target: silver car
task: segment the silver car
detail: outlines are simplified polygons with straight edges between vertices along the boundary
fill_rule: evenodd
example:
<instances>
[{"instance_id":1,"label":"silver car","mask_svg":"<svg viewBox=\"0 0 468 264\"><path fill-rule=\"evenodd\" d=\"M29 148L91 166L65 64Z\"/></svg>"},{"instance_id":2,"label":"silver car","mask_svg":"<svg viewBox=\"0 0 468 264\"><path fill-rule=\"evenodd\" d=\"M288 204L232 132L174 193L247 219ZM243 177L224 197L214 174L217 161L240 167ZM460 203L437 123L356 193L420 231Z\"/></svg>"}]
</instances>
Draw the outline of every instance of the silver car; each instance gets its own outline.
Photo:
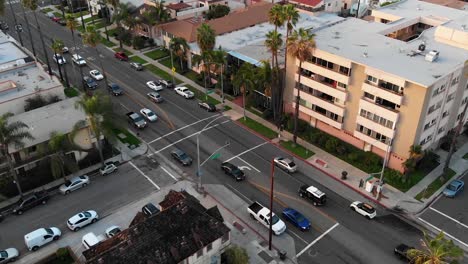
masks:
<instances>
[{"instance_id":1,"label":"silver car","mask_svg":"<svg viewBox=\"0 0 468 264\"><path fill-rule=\"evenodd\" d=\"M118 168L117 167L114 163L108 162L106 162L104 166L100 168L100 174L103 176L114 172L117 171Z\"/></svg>"},{"instance_id":2,"label":"silver car","mask_svg":"<svg viewBox=\"0 0 468 264\"><path fill-rule=\"evenodd\" d=\"M274 160L275 165L287 172L290 173L297 171L297 165L291 160L293 159L280 157L275 157Z\"/></svg>"},{"instance_id":3,"label":"silver car","mask_svg":"<svg viewBox=\"0 0 468 264\"><path fill-rule=\"evenodd\" d=\"M83 175L81 176L73 177L64 184L60 186L59 191L63 194L68 194L71 192L83 187L87 186L90 182L89 178L87 175Z\"/></svg>"}]
</instances>

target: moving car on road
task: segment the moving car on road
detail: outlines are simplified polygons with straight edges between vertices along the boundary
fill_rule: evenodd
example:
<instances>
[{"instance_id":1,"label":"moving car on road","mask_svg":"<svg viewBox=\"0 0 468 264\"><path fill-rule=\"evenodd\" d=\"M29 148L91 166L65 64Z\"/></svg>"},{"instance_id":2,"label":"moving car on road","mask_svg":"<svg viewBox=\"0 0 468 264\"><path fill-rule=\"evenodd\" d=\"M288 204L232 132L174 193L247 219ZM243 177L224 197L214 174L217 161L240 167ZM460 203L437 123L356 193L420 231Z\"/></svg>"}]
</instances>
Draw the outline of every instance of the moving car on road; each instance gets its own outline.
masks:
<instances>
[{"instance_id":1,"label":"moving car on road","mask_svg":"<svg viewBox=\"0 0 468 264\"><path fill-rule=\"evenodd\" d=\"M224 173L232 177L237 181L241 181L245 179L245 175L243 171L238 167L231 163L227 162L223 162L221 165L221 169L225 172Z\"/></svg>"},{"instance_id":2,"label":"moving car on road","mask_svg":"<svg viewBox=\"0 0 468 264\"><path fill-rule=\"evenodd\" d=\"M8 248L4 250L1 250L0 253L0 264L4 264L8 263L13 262L16 260L19 255L19 251L15 248Z\"/></svg>"},{"instance_id":3,"label":"moving car on road","mask_svg":"<svg viewBox=\"0 0 468 264\"><path fill-rule=\"evenodd\" d=\"M118 96L123 94L123 91L121 87L115 83L110 83L108 86L109 93L110 91L114 96Z\"/></svg>"},{"instance_id":4,"label":"moving car on road","mask_svg":"<svg viewBox=\"0 0 468 264\"><path fill-rule=\"evenodd\" d=\"M285 218L294 225L303 231L306 231L310 229L311 225L308 219L304 217L301 213L294 209L290 208L285 208L282 213Z\"/></svg>"},{"instance_id":5,"label":"moving car on road","mask_svg":"<svg viewBox=\"0 0 468 264\"><path fill-rule=\"evenodd\" d=\"M117 167L114 163L110 162L106 162L103 167L100 168L100 174L103 176L114 172L117 171L118 168Z\"/></svg>"},{"instance_id":6,"label":"moving car on road","mask_svg":"<svg viewBox=\"0 0 468 264\"><path fill-rule=\"evenodd\" d=\"M171 82L173 81L167 80L162 79L161 81L160 79L161 84L162 84L167 88L173 88L174 86L175 85Z\"/></svg>"},{"instance_id":7,"label":"moving car on road","mask_svg":"<svg viewBox=\"0 0 468 264\"><path fill-rule=\"evenodd\" d=\"M119 226L113 225L115 226L110 226L112 227L107 228L105 232L107 237L110 238L121 232L121 228Z\"/></svg>"},{"instance_id":8,"label":"moving car on road","mask_svg":"<svg viewBox=\"0 0 468 264\"><path fill-rule=\"evenodd\" d=\"M155 91L159 91L163 90L163 86L159 80L154 80L156 81L150 81L146 82L147 87L148 87L153 90Z\"/></svg>"},{"instance_id":9,"label":"moving car on road","mask_svg":"<svg viewBox=\"0 0 468 264\"><path fill-rule=\"evenodd\" d=\"M69 52L69 48L65 46L65 47L62 48L62 53L68 53Z\"/></svg>"},{"instance_id":10,"label":"moving car on road","mask_svg":"<svg viewBox=\"0 0 468 264\"><path fill-rule=\"evenodd\" d=\"M299 188L299 196L306 199L310 201L316 206L320 205L324 205L326 202L326 194L317 188L313 186L304 185Z\"/></svg>"},{"instance_id":11,"label":"moving car on road","mask_svg":"<svg viewBox=\"0 0 468 264\"><path fill-rule=\"evenodd\" d=\"M146 127L147 125L146 121L143 118L140 114L133 112L129 112L126 114L129 120L129 124L130 122L135 128L142 129Z\"/></svg>"},{"instance_id":12,"label":"moving car on road","mask_svg":"<svg viewBox=\"0 0 468 264\"><path fill-rule=\"evenodd\" d=\"M154 103L159 103L164 101L164 100L160 94L156 92L150 92L152 93L148 93L147 95L151 101L156 102Z\"/></svg>"},{"instance_id":13,"label":"moving car on road","mask_svg":"<svg viewBox=\"0 0 468 264\"><path fill-rule=\"evenodd\" d=\"M135 62L130 62L130 67L138 71L142 71L144 67L143 66L141 63Z\"/></svg>"},{"instance_id":14,"label":"moving car on road","mask_svg":"<svg viewBox=\"0 0 468 264\"><path fill-rule=\"evenodd\" d=\"M410 246L409 246L405 244L401 244L394 248L394 254L399 257L399 258L404 260L409 261L411 260L408 255L408 250L413 249L415 248Z\"/></svg>"},{"instance_id":15,"label":"moving car on road","mask_svg":"<svg viewBox=\"0 0 468 264\"><path fill-rule=\"evenodd\" d=\"M259 203L255 202L248 206L247 210L252 219L256 220L269 229L270 227L270 210ZM275 235L279 235L286 231L286 226L285 224L278 216L273 213L272 214L272 230Z\"/></svg>"},{"instance_id":16,"label":"moving car on road","mask_svg":"<svg viewBox=\"0 0 468 264\"><path fill-rule=\"evenodd\" d=\"M23 212L41 204L45 205L50 197L49 193L45 191L38 191L26 196L25 196L18 201L17 204L13 209L13 213L19 215L23 214Z\"/></svg>"},{"instance_id":17,"label":"moving car on road","mask_svg":"<svg viewBox=\"0 0 468 264\"><path fill-rule=\"evenodd\" d=\"M443 192L444 196L451 198L453 198L464 189L464 182L461 180L454 180L448 185L447 185Z\"/></svg>"},{"instance_id":18,"label":"moving car on road","mask_svg":"<svg viewBox=\"0 0 468 264\"><path fill-rule=\"evenodd\" d=\"M186 153L179 149L173 149L175 150L171 151L171 156L180 163L184 166L190 166L192 163L192 158L186 154Z\"/></svg>"},{"instance_id":19,"label":"moving car on road","mask_svg":"<svg viewBox=\"0 0 468 264\"><path fill-rule=\"evenodd\" d=\"M55 227L52 227L48 228L40 228L25 235L24 238L25 243L27 247L30 251L35 251L39 249L40 247L45 245L53 241L55 241L59 239L61 235L61 231L57 228Z\"/></svg>"},{"instance_id":20,"label":"moving car on road","mask_svg":"<svg viewBox=\"0 0 468 264\"><path fill-rule=\"evenodd\" d=\"M296 172L297 170L297 165L289 158L279 157L275 157L274 160L275 165L287 172L290 173Z\"/></svg>"},{"instance_id":21,"label":"moving car on road","mask_svg":"<svg viewBox=\"0 0 468 264\"><path fill-rule=\"evenodd\" d=\"M209 112L215 112L217 110L215 105L210 103L200 101L198 104L200 108L207 110Z\"/></svg>"},{"instance_id":22,"label":"moving car on road","mask_svg":"<svg viewBox=\"0 0 468 264\"><path fill-rule=\"evenodd\" d=\"M72 58L73 63L77 64L79 66L84 66L86 65L86 61L79 55L78 54L74 54L73 53Z\"/></svg>"},{"instance_id":23,"label":"moving car on road","mask_svg":"<svg viewBox=\"0 0 468 264\"><path fill-rule=\"evenodd\" d=\"M66 60L62 55L58 54L54 54L53 57L54 61L59 64L61 65L66 64Z\"/></svg>"},{"instance_id":24,"label":"moving car on road","mask_svg":"<svg viewBox=\"0 0 468 264\"><path fill-rule=\"evenodd\" d=\"M140 110L141 115L145 118L150 122L154 122L157 121L158 118L156 114L151 110L147 108L144 108Z\"/></svg>"},{"instance_id":25,"label":"moving car on road","mask_svg":"<svg viewBox=\"0 0 468 264\"><path fill-rule=\"evenodd\" d=\"M374 219L372 218L376 217L376 212L375 208L371 205L367 203L365 203L358 201L354 201L350 206L351 209L364 216L369 219Z\"/></svg>"},{"instance_id":26,"label":"moving car on road","mask_svg":"<svg viewBox=\"0 0 468 264\"><path fill-rule=\"evenodd\" d=\"M177 87L174 89L177 94L184 97L184 98L189 99L194 98L194 93L191 91L186 87L180 86L182 87Z\"/></svg>"},{"instance_id":27,"label":"moving car on road","mask_svg":"<svg viewBox=\"0 0 468 264\"><path fill-rule=\"evenodd\" d=\"M92 210L87 210L89 211L84 211L77 214L73 216L67 221L67 225L70 230L75 231L75 232L79 230L83 227L90 224L95 223L99 218L97 212Z\"/></svg>"},{"instance_id":28,"label":"moving car on road","mask_svg":"<svg viewBox=\"0 0 468 264\"><path fill-rule=\"evenodd\" d=\"M65 183L59 187L59 191L63 194L68 194L73 191L83 187L86 187L90 182L89 177L86 175L82 175L80 176L74 177L69 180Z\"/></svg>"},{"instance_id":29,"label":"moving car on road","mask_svg":"<svg viewBox=\"0 0 468 264\"><path fill-rule=\"evenodd\" d=\"M88 88L89 89L93 90L97 88L98 85L96 81L90 77L88 76L84 76L83 78L83 82L85 83Z\"/></svg>"},{"instance_id":30,"label":"moving car on road","mask_svg":"<svg viewBox=\"0 0 468 264\"><path fill-rule=\"evenodd\" d=\"M121 61L128 61L128 56L123 52L116 52L114 55L114 57L120 60Z\"/></svg>"},{"instance_id":31,"label":"moving car on road","mask_svg":"<svg viewBox=\"0 0 468 264\"><path fill-rule=\"evenodd\" d=\"M98 80L103 80L104 78L104 76L99 72L101 71L95 70L91 70L89 73L92 78L95 78L93 79L100 81Z\"/></svg>"}]
</instances>

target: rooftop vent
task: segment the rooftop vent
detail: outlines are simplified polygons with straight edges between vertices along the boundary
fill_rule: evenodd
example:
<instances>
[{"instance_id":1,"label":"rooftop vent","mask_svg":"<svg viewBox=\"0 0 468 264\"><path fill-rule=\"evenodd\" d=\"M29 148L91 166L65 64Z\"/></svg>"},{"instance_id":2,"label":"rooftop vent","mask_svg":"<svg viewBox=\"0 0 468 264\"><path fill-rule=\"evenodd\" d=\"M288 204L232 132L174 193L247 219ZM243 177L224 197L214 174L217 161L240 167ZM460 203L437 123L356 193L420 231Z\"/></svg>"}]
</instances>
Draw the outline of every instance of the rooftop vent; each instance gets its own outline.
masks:
<instances>
[{"instance_id":1,"label":"rooftop vent","mask_svg":"<svg viewBox=\"0 0 468 264\"><path fill-rule=\"evenodd\" d=\"M418 50L422 52L423 51L424 51L426 47L424 43L423 43L418 46Z\"/></svg>"},{"instance_id":2,"label":"rooftop vent","mask_svg":"<svg viewBox=\"0 0 468 264\"><path fill-rule=\"evenodd\" d=\"M367 58L368 57L368 53L366 52L364 52L363 55L363 57Z\"/></svg>"},{"instance_id":3,"label":"rooftop vent","mask_svg":"<svg viewBox=\"0 0 468 264\"><path fill-rule=\"evenodd\" d=\"M431 62L433 62L437 60L439 56L439 52L435 50L433 50L431 51L425 55L425 60Z\"/></svg>"}]
</instances>

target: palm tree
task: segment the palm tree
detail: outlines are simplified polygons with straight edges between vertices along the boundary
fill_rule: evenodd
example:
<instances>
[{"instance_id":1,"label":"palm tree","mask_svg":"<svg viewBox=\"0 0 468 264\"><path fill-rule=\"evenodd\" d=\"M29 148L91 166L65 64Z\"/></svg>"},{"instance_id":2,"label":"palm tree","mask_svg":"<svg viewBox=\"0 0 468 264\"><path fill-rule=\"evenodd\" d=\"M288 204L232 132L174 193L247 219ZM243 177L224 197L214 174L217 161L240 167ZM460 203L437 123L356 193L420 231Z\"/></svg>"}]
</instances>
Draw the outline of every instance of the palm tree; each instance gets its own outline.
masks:
<instances>
[{"instance_id":1,"label":"palm tree","mask_svg":"<svg viewBox=\"0 0 468 264\"><path fill-rule=\"evenodd\" d=\"M422 249L412 249L408 250L407 255L411 259L411 263L418 264L448 264L454 261L462 259L464 254L462 249L455 245L452 240L446 239L444 233L440 232L435 238L431 239L425 231L424 233L423 239L421 239L421 243Z\"/></svg>"},{"instance_id":2,"label":"palm tree","mask_svg":"<svg viewBox=\"0 0 468 264\"><path fill-rule=\"evenodd\" d=\"M83 43L84 44L94 48L97 58L99 62L100 66L104 79L106 87L108 86L108 83L104 67L103 66L102 62L98 48L98 44L99 45L101 40L100 35L95 29L94 26L88 26L86 30L86 34L85 32L82 37Z\"/></svg>"},{"instance_id":3,"label":"palm tree","mask_svg":"<svg viewBox=\"0 0 468 264\"><path fill-rule=\"evenodd\" d=\"M239 69L234 78L233 82L234 86L239 88L241 91L243 95L243 115L245 121L246 119L246 93L251 90L254 86L255 80L255 67L251 64L247 62L245 62Z\"/></svg>"},{"instance_id":4,"label":"palm tree","mask_svg":"<svg viewBox=\"0 0 468 264\"><path fill-rule=\"evenodd\" d=\"M114 7L115 9L114 13L112 17L113 21L116 23L117 29L117 30L122 31L124 30L122 26L122 25L130 16L130 7L128 3L118 3L117 7ZM122 39L123 38L119 37L119 44L121 49L123 48L123 44Z\"/></svg>"},{"instance_id":5,"label":"palm tree","mask_svg":"<svg viewBox=\"0 0 468 264\"><path fill-rule=\"evenodd\" d=\"M269 31L266 36L265 45L267 48L272 54L272 66L277 67L278 69L279 65L277 59L279 51L283 45L283 41L282 34L277 32L278 31Z\"/></svg>"},{"instance_id":6,"label":"palm tree","mask_svg":"<svg viewBox=\"0 0 468 264\"><path fill-rule=\"evenodd\" d=\"M256 76L257 82L257 86L266 96L270 96L271 98L272 92L272 69L270 63L267 61L262 61L262 66L258 68L257 74Z\"/></svg>"},{"instance_id":7,"label":"palm tree","mask_svg":"<svg viewBox=\"0 0 468 264\"><path fill-rule=\"evenodd\" d=\"M97 148L99 152L101 163L104 165L103 147L101 137L104 136L109 139L113 137L112 130L116 117L112 111L112 104L109 97L107 95L103 95L98 92L90 96L83 95L76 103L74 107L81 109L85 112L89 126L93 133L96 138L97 144Z\"/></svg>"},{"instance_id":8,"label":"palm tree","mask_svg":"<svg viewBox=\"0 0 468 264\"><path fill-rule=\"evenodd\" d=\"M172 38L170 43L169 45L169 49L178 57L180 64L180 68L183 73L183 69L184 71L183 61L187 60L187 59L186 55L188 50L190 49L188 44L184 38L177 37L173 37L175 38Z\"/></svg>"},{"instance_id":9,"label":"palm tree","mask_svg":"<svg viewBox=\"0 0 468 264\"><path fill-rule=\"evenodd\" d=\"M291 33L298 21L300 16L296 8L291 4L283 5L283 9L284 17L287 29L286 34L286 39L288 39ZM287 56L285 56L285 68L287 64ZM289 54L287 52L287 45L285 49L285 54ZM284 87L284 82L283 85Z\"/></svg>"},{"instance_id":10,"label":"palm tree","mask_svg":"<svg viewBox=\"0 0 468 264\"><path fill-rule=\"evenodd\" d=\"M56 179L63 177L64 181L66 181L66 176L65 169L69 172L75 172L79 170L77 163L66 153L75 149L74 147L73 138L74 134L64 134L57 132L51 132L48 144L48 150L53 153L50 156L50 160L51 170L52 176Z\"/></svg>"},{"instance_id":11,"label":"palm tree","mask_svg":"<svg viewBox=\"0 0 468 264\"><path fill-rule=\"evenodd\" d=\"M294 57L299 60L299 66L298 70L299 74L298 84L301 80L301 76L300 72L302 68L302 63L311 57L315 48L314 34L310 34L307 30L301 28L293 32L291 36L287 39L288 54ZM296 143L297 139L297 127L299 115L300 94L300 90L301 89L297 88L297 93L295 109L294 131L293 136L293 142Z\"/></svg>"},{"instance_id":12,"label":"palm tree","mask_svg":"<svg viewBox=\"0 0 468 264\"><path fill-rule=\"evenodd\" d=\"M281 87L280 76L279 71L278 54L283 44L282 34L281 34L276 31L269 31L266 36L265 45L272 54L272 62L271 66L273 67L272 72L272 79L271 77L272 85L271 90L272 106L272 110L275 122L279 127L279 116L280 108L282 97L280 97L281 92L279 91Z\"/></svg>"},{"instance_id":13,"label":"palm tree","mask_svg":"<svg viewBox=\"0 0 468 264\"><path fill-rule=\"evenodd\" d=\"M63 41L58 39L54 39L53 38L51 47L54 52L54 54L57 58L58 55L62 56L63 55L63 51L64 45ZM63 70L65 77L65 83L66 87L69 87L70 86L68 77L65 65L63 68ZM63 81L61 69L61 64L60 64L57 59L56 63L58 67L60 76Z\"/></svg>"},{"instance_id":14,"label":"palm tree","mask_svg":"<svg viewBox=\"0 0 468 264\"><path fill-rule=\"evenodd\" d=\"M47 51L44 41L44 39L40 25L38 21L36 11L38 6L37 1L38 0L23 0L23 1L24 6L32 10L33 14L35 18L37 29L39 33L42 45L45 58L48 69L50 76L52 73L51 66L49 61L49 57Z\"/></svg>"},{"instance_id":15,"label":"palm tree","mask_svg":"<svg viewBox=\"0 0 468 264\"><path fill-rule=\"evenodd\" d=\"M205 71L206 71L204 75L205 89L207 88L206 82L208 78L211 87L211 82L209 65L210 53L214 48L216 43L216 35L214 30L207 24L203 22L197 30L196 36L196 40L200 51L200 56L202 57L203 63L207 65L204 67Z\"/></svg>"},{"instance_id":16,"label":"palm tree","mask_svg":"<svg viewBox=\"0 0 468 264\"><path fill-rule=\"evenodd\" d=\"M66 27L71 31L73 44L74 48L74 53L77 53L77 46L75 36L75 32L79 26L77 21L76 20L73 16L68 14L65 18L66 20ZM81 79L79 80L83 80L83 72L81 67L77 67L79 68L80 78ZM85 90L85 87L83 82L81 81L81 83L83 91ZM73 69L75 69L75 66L73 62L72 65Z\"/></svg>"},{"instance_id":17,"label":"palm tree","mask_svg":"<svg viewBox=\"0 0 468 264\"><path fill-rule=\"evenodd\" d=\"M32 51L35 58L36 56L36 54L34 42L32 36L30 25L27 17L26 14L24 6L24 2L21 2L20 6L21 6L22 11L24 19L26 23L29 37L32 49Z\"/></svg>"},{"instance_id":18,"label":"palm tree","mask_svg":"<svg viewBox=\"0 0 468 264\"><path fill-rule=\"evenodd\" d=\"M18 176L14 167L13 161L9 151L9 146L13 145L18 148L25 146L23 140L28 139L32 140L34 138L27 129L29 128L27 125L20 121L10 123L9 120L14 114L8 112L1 115L0 118L0 151L2 156L6 157L9 169L10 172L14 180L20 196L24 195L23 194L19 181Z\"/></svg>"}]
</instances>

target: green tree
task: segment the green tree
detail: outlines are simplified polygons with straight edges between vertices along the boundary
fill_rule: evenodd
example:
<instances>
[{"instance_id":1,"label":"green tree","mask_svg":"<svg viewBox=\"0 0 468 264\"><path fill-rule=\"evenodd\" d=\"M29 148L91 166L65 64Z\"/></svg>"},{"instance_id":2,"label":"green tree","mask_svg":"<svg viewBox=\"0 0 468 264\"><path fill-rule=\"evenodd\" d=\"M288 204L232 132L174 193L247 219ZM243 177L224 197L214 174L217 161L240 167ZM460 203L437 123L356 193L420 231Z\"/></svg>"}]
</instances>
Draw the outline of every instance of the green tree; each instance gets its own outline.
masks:
<instances>
[{"instance_id":1,"label":"green tree","mask_svg":"<svg viewBox=\"0 0 468 264\"><path fill-rule=\"evenodd\" d=\"M261 89L259 90L266 95L271 97L272 93L272 69L270 63L267 61L262 61L262 65L258 68L256 77L257 81L257 89Z\"/></svg>"},{"instance_id":2,"label":"green tree","mask_svg":"<svg viewBox=\"0 0 468 264\"><path fill-rule=\"evenodd\" d=\"M9 146L12 145L18 148L22 148L24 145L24 140L29 139L31 140L35 138L26 130L30 127L21 121L9 122L9 119L14 115L9 112L1 115L0 118L0 150L2 155L6 158L8 166L10 173L14 180L19 194L21 197L23 194L18 177L15 169L13 160L9 151Z\"/></svg>"},{"instance_id":3,"label":"green tree","mask_svg":"<svg viewBox=\"0 0 468 264\"><path fill-rule=\"evenodd\" d=\"M180 64L180 68L183 73L184 70L184 61L188 60L187 59L187 56L186 56L189 49L190 49L188 44L184 38L176 37L175 37L171 39L169 46L170 49L175 55L178 59Z\"/></svg>"},{"instance_id":4,"label":"green tree","mask_svg":"<svg viewBox=\"0 0 468 264\"><path fill-rule=\"evenodd\" d=\"M226 263L229 264L245 264L249 263L249 257L246 250L243 248L236 245L231 245L224 253L224 254L226 258Z\"/></svg>"},{"instance_id":5,"label":"green tree","mask_svg":"<svg viewBox=\"0 0 468 264\"><path fill-rule=\"evenodd\" d=\"M407 252L408 256L414 264L446 264L453 263L453 261L461 260L464 255L463 250L454 244L452 240L446 239L444 233L440 232L435 238L431 239L427 233L424 233L423 239L421 239L421 243L422 249L411 249Z\"/></svg>"},{"instance_id":6,"label":"green tree","mask_svg":"<svg viewBox=\"0 0 468 264\"><path fill-rule=\"evenodd\" d=\"M50 134L50 138L48 142L48 150L52 153L50 156L50 163L52 176L56 179L63 177L64 181L66 181L66 174L65 169L72 173L78 171L78 166L74 159L71 158L67 153L76 149L73 142L74 133L68 134L64 134L57 132L53 132Z\"/></svg>"},{"instance_id":7,"label":"green tree","mask_svg":"<svg viewBox=\"0 0 468 264\"><path fill-rule=\"evenodd\" d=\"M210 70L209 65L211 54L215 46L216 42L216 35L214 30L207 24L203 23L197 30L196 36L196 40L200 51L201 60L203 61L205 73L204 76L205 90L207 87L206 82L209 81L211 86Z\"/></svg>"},{"instance_id":8,"label":"green tree","mask_svg":"<svg viewBox=\"0 0 468 264\"><path fill-rule=\"evenodd\" d=\"M114 23L115 21L117 28L120 32L124 32L125 31L122 26L129 18L131 15L131 8L129 4L127 3L118 3L117 7L113 7L115 11L112 17ZM118 37L119 41L120 48L123 48L122 38Z\"/></svg>"},{"instance_id":9,"label":"green tree","mask_svg":"<svg viewBox=\"0 0 468 264\"><path fill-rule=\"evenodd\" d=\"M51 47L53 51L55 56L59 56L57 55L63 56L63 49L65 46L62 40L58 39L54 39L53 38ZM66 69L66 67L63 67L63 71L65 76L65 85L67 88L71 86L70 85L67 72ZM59 71L61 79L63 80L62 75L62 71L61 64L60 64L57 59L57 64Z\"/></svg>"},{"instance_id":10,"label":"green tree","mask_svg":"<svg viewBox=\"0 0 468 264\"><path fill-rule=\"evenodd\" d=\"M315 48L315 44L314 35L309 33L306 29L301 28L298 30L294 31L287 41L288 53L292 56L299 60L299 70L303 69L302 68L302 63L308 59L312 57L313 52ZM297 89L296 103L295 108L293 142L296 143L297 139L297 131L299 115L300 93L300 89ZM301 74L299 74L298 84L301 80Z\"/></svg>"},{"instance_id":11,"label":"green tree","mask_svg":"<svg viewBox=\"0 0 468 264\"><path fill-rule=\"evenodd\" d=\"M77 48L75 36L75 32L78 28L79 27L78 23L74 17L72 15L68 14L67 14L65 18L66 20L66 27L70 30L72 37L73 44L75 52L76 54ZM82 67L78 67L79 72L80 76L80 80L83 80L83 72ZM74 73L76 73L74 63L72 63L72 66L74 70ZM83 91L85 88L84 84L82 81L81 83Z\"/></svg>"},{"instance_id":12,"label":"green tree","mask_svg":"<svg viewBox=\"0 0 468 264\"><path fill-rule=\"evenodd\" d=\"M291 4L288 4L283 6L283 13L286 26L287 29L286 34L286 39L288 39L290 34L291 34L294 27L297 23L300 17L297 9ZM285 68L287 65L287 56L285 56ZM286 45L285 50L285 54L288 54L287 48L288 48Z\"/></svg>"},{"instance_id":13,"label":"green tree","mask_svg":"<svg viewBox=\"0 0 468 264\"><path fill-rule=\"evenodd\" d=\"M101 39L99 33L95 30L94 26L88 26L86 29L86 33L84 33L82 37L83 43L84 44L94 48L95 52L96 52L96 56L98 60L100 65L101 71L103 75L106 88L108 85L108 83L104 67L103 66L101 58L100 53L97 47L100 43Z\"/></svg>"},{"instance_id":14,"label":"green tree","mask_svg":"<svg viewBox=\"0 0 468 264\"><path fill-rule=\"evenodd\" d=\"M251 64L245 61L239 69L237 73L236 73L233 81L234 87L237 87L242 92L243 96L243 112L244 120L246 120L246 93L253 89L256 77L255 74L255 67Z\"/></svg>"},{"instance_id":15,"label":"green tree","mask_svg":"<svg viewBox=\"0 0 468 264\"><path fill-rule=\"evenodd\" d=\"M229 6L221 5L210 5L209 10L206 14L205 16L207 20L210 20L223 17L229 14L230 13L230 9Z\"/></svg>"},{"instance_id":16,"label":"green tree","mask_svg":"<svg viewBox=\"0 0 468 264\"><path fill-rule=\"evenodd\" d=\"M283 41L282 34L277 32L278 31L269 31L266 36L265 45L267 48L272 54L272 65L277 68L279 67L279 64L277 60L278 54L283 45Z\"/></svg>"}]
</instances>

